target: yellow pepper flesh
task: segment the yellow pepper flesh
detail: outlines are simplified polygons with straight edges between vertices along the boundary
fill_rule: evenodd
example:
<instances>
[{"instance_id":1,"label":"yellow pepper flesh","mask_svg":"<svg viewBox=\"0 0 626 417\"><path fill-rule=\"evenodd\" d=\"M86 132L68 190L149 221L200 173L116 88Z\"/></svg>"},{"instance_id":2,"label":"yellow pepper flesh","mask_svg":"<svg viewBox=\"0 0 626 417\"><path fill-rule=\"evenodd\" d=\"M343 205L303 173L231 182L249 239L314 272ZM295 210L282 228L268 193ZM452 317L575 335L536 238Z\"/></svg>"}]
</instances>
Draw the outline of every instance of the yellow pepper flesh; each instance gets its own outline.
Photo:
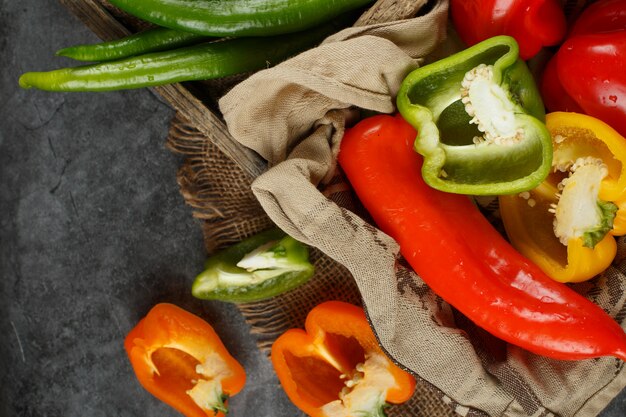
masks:
<instances>
[{"instance_id":1,"label":"yellow pepper flesh","mask_svg":"<svg viewBox=\"0 0 626 417\"><path fill-rule=\"evenodd\" d=\"M508 237L515 248L536 264L555 280L562 282L578 282L587 280L602 272L610 265L616 254L616 243L613 236L626 234L626 139L606 124L592 117L576 113L556 112L546 115L546 125L552 136L554 147L553 171L541 185L529 192L512 195L500 196L500 211ZM566 246L555 236L554 226L555 217L553 213L559 197L559 183L568 176L560 165L570 164L579 159L588 157L601 160L608 173L600 182L597 199L617 204L618 210L613 220L613 228L592 248L584 246L582 237L568 238Z\"/></svg>"}]
</instances>

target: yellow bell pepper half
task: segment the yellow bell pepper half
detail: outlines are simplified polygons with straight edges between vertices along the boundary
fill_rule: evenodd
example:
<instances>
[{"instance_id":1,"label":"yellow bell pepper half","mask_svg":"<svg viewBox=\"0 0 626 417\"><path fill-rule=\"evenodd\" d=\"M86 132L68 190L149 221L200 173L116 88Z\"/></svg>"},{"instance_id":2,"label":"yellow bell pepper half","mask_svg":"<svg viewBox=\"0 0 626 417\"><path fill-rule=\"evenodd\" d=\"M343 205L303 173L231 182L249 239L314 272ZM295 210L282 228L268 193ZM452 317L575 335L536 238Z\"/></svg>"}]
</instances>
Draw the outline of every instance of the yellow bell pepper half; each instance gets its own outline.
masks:
<instances>
[{"instance_id":1,"label":"yellow bell pepper half","mask_svg":"<svg viewBox=\"0 0 626 417\"><path fill-rule=\"evenodd\" d=\"M616 243L614 237L626 234L626 139L605 123L587 115L564 112L556 112L546 115L546 125L551 134L554 147L552 170L544 182L531 191L499 197L501 214L508 237L515 248L536 264L555 280L562 282L579 282L587 280L604 271L616 256Z\"/></svg>"}]
</instances>

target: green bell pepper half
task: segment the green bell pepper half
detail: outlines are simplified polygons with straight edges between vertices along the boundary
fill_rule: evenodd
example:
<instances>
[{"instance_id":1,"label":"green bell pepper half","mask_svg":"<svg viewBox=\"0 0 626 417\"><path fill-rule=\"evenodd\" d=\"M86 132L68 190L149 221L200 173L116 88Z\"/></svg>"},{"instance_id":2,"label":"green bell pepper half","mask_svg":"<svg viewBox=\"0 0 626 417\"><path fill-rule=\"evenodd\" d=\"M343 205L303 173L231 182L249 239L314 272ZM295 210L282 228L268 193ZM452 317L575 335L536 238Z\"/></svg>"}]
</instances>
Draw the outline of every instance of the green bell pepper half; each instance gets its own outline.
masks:
<instances>
[{"instance_id":1,"label":"green bell pepper half","mask_svg":"<svg viewBox=\"0 0 626 417\"><path fill-rule=\"evenodd\" d=\"M424 157L422 172L423 179L432 187L446 192L476 195L499 195L516 193L532 189L544 180L550 170L552 158L551 136L544 124L545 114L544 106L533 78L525 62L518 58L518 44L511 36L498 36L486 40L460 52L412 71L403 81L397 97L397 105L400 113L418 132L413 148Z\"/></svg>"},{"instance_id":2,"label":"green bell pepper half","mask_svg":"<svg viewBox=\"0 0 626 417\"><path fill-rule=\"evenodd\" d=\"M205 264L205 270L197 276L192 286L192 295L197 298L208 300L218 300L237 303L263 300L280 294L300 286L309 280L314 272L314 267L309 261L308 247L289 236L279 229L275 228L257 234L223 250L210 257Z\"/></svg>"}]
</instances>

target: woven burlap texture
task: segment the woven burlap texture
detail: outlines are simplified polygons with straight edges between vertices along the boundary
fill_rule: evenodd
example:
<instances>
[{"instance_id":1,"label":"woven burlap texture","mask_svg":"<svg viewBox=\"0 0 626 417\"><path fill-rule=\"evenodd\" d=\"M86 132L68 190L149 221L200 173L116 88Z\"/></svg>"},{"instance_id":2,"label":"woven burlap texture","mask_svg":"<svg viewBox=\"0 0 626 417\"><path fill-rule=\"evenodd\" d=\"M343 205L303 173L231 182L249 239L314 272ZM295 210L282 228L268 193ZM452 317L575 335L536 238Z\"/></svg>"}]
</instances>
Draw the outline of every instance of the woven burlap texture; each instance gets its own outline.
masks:
<instances>
[{"instance_id":1,"label":"woven burlap texture","mask_svg":"<svg viewBox=\"0 0 626 417\"><path fill-rule=\"evenodd\" d=\"M238 85L220 100L220 107L230 131L237 141L257 151L272 167L252 183L253 192L272 221L292 236L316 248L345 267L354 277L370 320L382 346L392 358L438 388L459 415L584 417L597 415L626 384L626 372L620 360L610 358L573 362L555 361L506 345L475 327L440 299L411 271L402 267L397 244L358 215L336 203L322 191L335 173L338 148L346 122L356 108L387 113L394 112L394 96L403 77L444 40L448 2L440 1L425 15L404 21L346 30L330 38L319 47L304 53L274 68L259 72ZM623 322L625 276L613 267L601 277L577 288Z\"/></svg>"}]
</instances>

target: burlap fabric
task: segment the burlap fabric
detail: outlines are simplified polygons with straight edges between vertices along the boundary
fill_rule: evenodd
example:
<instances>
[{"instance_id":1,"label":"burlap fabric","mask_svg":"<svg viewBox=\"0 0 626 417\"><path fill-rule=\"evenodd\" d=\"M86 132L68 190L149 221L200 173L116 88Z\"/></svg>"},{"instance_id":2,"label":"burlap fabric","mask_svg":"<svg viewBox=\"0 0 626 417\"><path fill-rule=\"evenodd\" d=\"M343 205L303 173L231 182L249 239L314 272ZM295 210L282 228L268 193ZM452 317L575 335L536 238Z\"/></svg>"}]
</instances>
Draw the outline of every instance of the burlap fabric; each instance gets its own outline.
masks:
<instances>
[{"instance_id":1,"label":"burlap fabric","mask_svg":"<svg viewBox=\"0 0 626 417\"><path fill-rule=\"evenodd\" d=\"M335 159L344 128L357 109L389 113L394 111L394 96L403 77L424 59L431 59L445 36L447 1L439 1L422 16L405 21L348 29L328 39L324 44L269 70L258 72L234 88L219 103L232 136L268 160L272 168L252 182L216 150L208 139L183 123L175 123L171 137L172 147L191 157L178 176L188 201L197 208L196 215L204 219L208 251L239 240L274 223L293 236L312 246L317 273L309 284L272 300L240 306L264 348L287 328L301 326L310 307L330 298L363 304L383 349L396 361L418 376L418 391L409 403L391 408L391 416L446 416L455 413L466 416L596 416L626 384L626 372L620 360L609 358L575 362L554 361L505 344L482 331L436 296L403 262L394 241L371 225L350 198L349 189L337 174ZM619 262L599 278L574 287L601 306L624 326L625 309L626 265ZM626 250L620 241L620 254Z\"/></svg>"}]
</instances>

